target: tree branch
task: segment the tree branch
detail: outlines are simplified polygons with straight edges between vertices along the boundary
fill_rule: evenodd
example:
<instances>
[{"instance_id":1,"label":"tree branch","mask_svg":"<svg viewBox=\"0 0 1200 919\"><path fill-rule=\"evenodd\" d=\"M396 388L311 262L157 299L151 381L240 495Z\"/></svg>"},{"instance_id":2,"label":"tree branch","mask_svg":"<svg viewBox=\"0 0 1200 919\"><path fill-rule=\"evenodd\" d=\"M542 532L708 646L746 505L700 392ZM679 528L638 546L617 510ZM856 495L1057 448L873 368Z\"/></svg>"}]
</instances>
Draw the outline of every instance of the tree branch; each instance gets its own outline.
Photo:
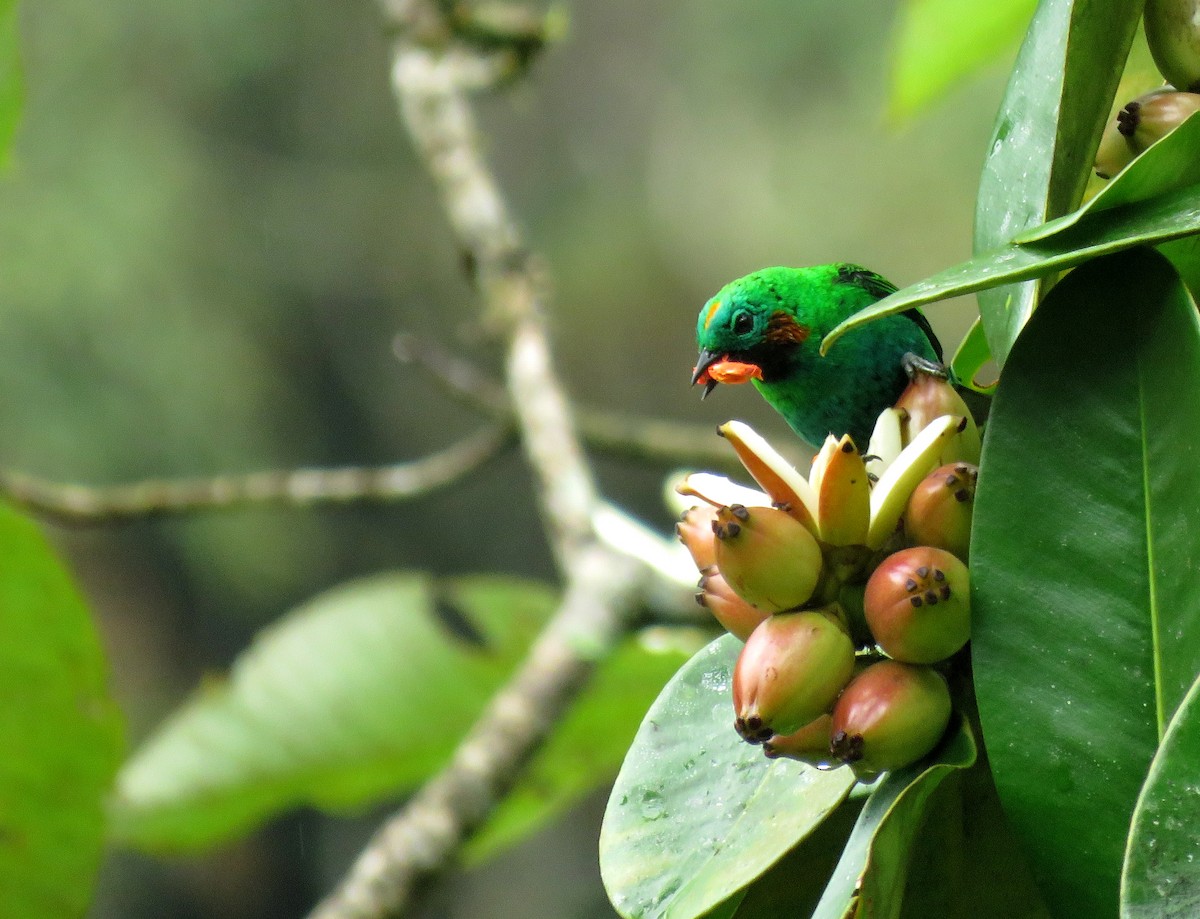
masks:
<instances>
[{"instance_id":1,"label":"tree branch","mask_svg":"<svg viewBox=\"0 0 1200 919\"><path fill-rule=\"evenodd\" d=\"M567 586L561 607L535 642L525 661L457 748L450 763L377 833L336 889L312 914L313 919L379 919L400 914L422 882L444 869L468 834L488 816L593 669L632 625L642 580L649 570L629 556L611 551L597 538L592 519L600 504L560 382L553 371L542 314L543 302L538 279L505 204L481 156L475 125L462 88L474 85L490 59L452 44L421 46L418 36L428 34L439 5L418 0L384 0L386 8L422 31L397 37L392 76L403 120L418 152L435 180L452 227L471 265L489 320L507 330L506 386L537 487L543 519Z\"/></svg>"},{"instance_id":2,"label":"tree branch","mask_svg":"<svg viewBox=\"0 0 1200 919\"><path fill-rule=\"evenodd\" d=\"M711 427L643 417L577 406L576 415L580 437L589 446L609 454L658 463L738 470L742 467L724 441L715 436ZM408 334L396 335L393 346L396 356L403 362L416 364L426 371L449 392L473 408L499 420L512 419L513 413L502 386L471 362L438 343Z\"/></svg>"},{"instance_id":3,"label":"tree branch","mask_svg":"<svg viewBox=\"0 0 1200 919\"><path fill-rule=\"evenodd\" d=\"M492 426L441 451L413 461L378 467L309 468L201 478L151 480L127 485L95 487L53 482L11 470L0 470L0 495L24 510L52 522L77 526L267 503L301 506L375 500L395 501L427 495L456 482L498 454L514 437L511 425Z\"/></svg>"},{"instance_id":4,"label":"tree branch","mask_svg":"<svg viewBox=\"0 0 1200 919\"><path fill-rule=\"evenodd\" d=\"M450 763L423 787L376 833L336 891L313 911L309 919L377 919L398 915L431 877L443 869L475 827L481 824L509 790L537 744L548 734L602 656L625 632L625 616L633 609L638 583L636 562L591 546L580 550L572 562L573 577L561 605L512 680L489 703L481 717L457 747Z\"/></svg>"}]
</instances>

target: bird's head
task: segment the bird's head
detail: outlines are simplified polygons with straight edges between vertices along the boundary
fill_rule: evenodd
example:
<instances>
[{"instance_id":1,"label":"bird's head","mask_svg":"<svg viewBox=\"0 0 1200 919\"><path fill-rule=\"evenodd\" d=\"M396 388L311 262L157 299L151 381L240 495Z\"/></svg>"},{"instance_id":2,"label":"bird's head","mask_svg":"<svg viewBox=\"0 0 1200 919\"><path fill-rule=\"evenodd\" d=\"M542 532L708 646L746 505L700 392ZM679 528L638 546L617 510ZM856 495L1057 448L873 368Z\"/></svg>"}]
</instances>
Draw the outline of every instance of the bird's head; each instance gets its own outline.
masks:
<instances>
[{"instance_id":1,"label":"bird's head","mask_svg":"<svg viewBox=\"0 0 1200 919\"><path fill-rule=\"evenodd\" d=\"M701 308L697 324L698 359L691 382L705 384L705 396L719 383L740 383L755 379L768 381L787 373L796 355L816 330L805 314L805 304L810 302L812 280L805 275L806 269L768 268L735 280L723 288Z\"/></svg>"}]
</instances>

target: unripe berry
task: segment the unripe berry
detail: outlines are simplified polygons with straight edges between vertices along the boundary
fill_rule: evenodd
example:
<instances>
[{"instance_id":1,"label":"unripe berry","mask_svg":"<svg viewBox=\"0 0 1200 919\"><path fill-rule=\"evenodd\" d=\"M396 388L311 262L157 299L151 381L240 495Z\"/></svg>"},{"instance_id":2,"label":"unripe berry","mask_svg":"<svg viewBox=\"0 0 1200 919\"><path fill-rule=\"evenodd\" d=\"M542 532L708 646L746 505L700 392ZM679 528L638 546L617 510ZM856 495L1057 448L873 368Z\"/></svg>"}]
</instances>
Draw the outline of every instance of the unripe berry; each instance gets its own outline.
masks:
<instances>
[{"instance_id":1,"label":"unripe berry","mask_svg":"<svg viewBox=\"0 0 1200 919\"><path fill-rule=\"evenodd\" d=\"M1175 129L1187 118L1200 109L1200 94L1188 92L1159 91L1145 95L1127 104L1116 116L1118 131L1127 138L1135 154L1140 153Z\"/></svg>"},{"instance_id":2,"label":"unripe berry","mask_svg":"<svg viewBox=\"0 0 1200 919\"><path fill-rule=\"evenodd\" d=\"M1198 89L1200 81L1200 0L1147 0L1143 13L1146 39L1154 61L1164 78L1175 87L1188 90Z\"/></svg>"},{"instance_id":3,"label":"unripe berry","mask_svg":"<svg viewBox=\"0 0 1200 919\"><path fill-rule=\"evenodd\" d=\"M761 507L747 508L741 505L720 508L712 526L716 536L715 551L717 567L732 589L745 600L761 609L776 612L800 606L811 598L821 576L822 556L818 544L806 527L781 509Z\"/></svg>"},{"instance_id":4,"label":"unripe berry","mask_svg":"<svg viewBox=\"0 0 1200 919\"><path fill-rule=\"evenodd\" d=\"M717 518L717 508L710 505L698 505L685 510L676 525L675 530L678 539L688 550L698 570L703 571L716 565L715 540L713 525Z\"/></svg>"},{"instance_id":5,"label":"unripe berry","mask_svg":"<svg viewBox=\"0 0 1200 919\"><path fill-rule=\"evenodd\" d=\"M840 697L833 711L831 749L834 756L852 767L857 775L863 778L909 765L925 756L936 746L946 729L951 714L951 700L945 679L932 668L885 660L871 665L852 680Z\"/></svg>"},{"instance_id":6,"label":"unripe berry","mask_svg":"<svg viewBox=\"0 0 1200 919\"><path fill-rule=\"evenodd\" d=\"M821 769L829 769L841 764L831 755L832 717L828 714L824 714L791 734L773 736L763 744L763 754L769 758L787 758L806 763Z\"/></svg>"},{"instance_id":7,"label":"unripe berry","mask_svg":"<svg viewBox=\"0 0 1200 919\"><path fill-rule=\"evenodd\" d=\"M936 419L947 414L963 418L958 437L949 440L941 458L942 463L961 461L976 463L979 458L981 444L978 429L970 410L963 399L946 378L932 373L917 372L894 405L902 414L902 439L906 446L925 428Z\"/></svg>"},{"instance_id":8,"label":"unripe berry","mask_svg":"<svg viewBox=\"0 0 1200 919\"><path fill-rule=\"evenodd\" d=\"M1132 142L1120 129L1120 121L1115 118L1105 125L1094 161L1094 171L1099 178L1109 180L1127 166L1137 155Z\"/></svg>"},{"instance_id":9,"label":"unripe berry","mask_svg":"<svg viewBox=\"0 0 1200 919\"><path fill-rule=\"evenodd\" d=\"M969 573L965 564L945 550L928 546L919 546L895 553L884 560L869 578L864 598L864 610L868 626L877 643L891 658L908 663L932 663L950 657L966 644L970 633Z\"/></svg>"},{"instance_id":10,"label":"unripe berry","mask_svg":"<svg viewBox=\"0 0 1200 919\"><path fill-rule=\"evenodd\" d=\"M854 650L849 636L836 618L818 610L776 614L763 621L748 638L735 666L733 676L733 701L736 715L735 728L744 739L752 743L762 743L776 734L787 735L828 712L853 672Z\"/></svg>"},{"instance_id":11,"label":"unripe berry","mask_svg":"<svg viewBox=\"0 0 1200 919\"><path fill-rule=\"evenodd\" d=\"M945 549L967 563L968 557L974 498L979 468L971 464L957 463L939 467L921 482L910 497L904 517L905 532L910 542Z\"/></svg>"},{"instance_id":12,"label":"unripe berry","mask_svg":"<svg viewBox=\"0 0 1200 919\"><path fill-rule=\"evenodd\" d=\"M698 603L710 611L716 620L729 632L744 642L761 622L772 614L768 611L760 609L748 603L734 592L714 565L703 573L698 585L699 589L695 596Z\"/></svg>"}]
</instances>

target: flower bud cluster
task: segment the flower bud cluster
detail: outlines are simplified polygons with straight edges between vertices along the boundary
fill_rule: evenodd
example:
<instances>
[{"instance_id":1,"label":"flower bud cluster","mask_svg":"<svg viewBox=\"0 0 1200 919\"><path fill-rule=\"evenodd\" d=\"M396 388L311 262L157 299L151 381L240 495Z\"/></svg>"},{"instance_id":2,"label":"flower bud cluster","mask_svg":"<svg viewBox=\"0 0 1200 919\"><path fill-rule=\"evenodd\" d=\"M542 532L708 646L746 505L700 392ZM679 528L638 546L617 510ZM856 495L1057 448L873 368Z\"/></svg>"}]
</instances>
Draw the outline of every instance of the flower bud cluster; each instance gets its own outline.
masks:
<instances>
[{"instance_id":1,"label":"flower bud cluster","mask_svg":"<svg viewBox=\"0 0 1200 919\"><path fill-rule=\"evenodd\" d=\"M945 675L970 634L969 542L980 438L970 411L944 378L919 372L896 406L882 413L866 455L847 437L827 439L806 479L746 425L733 421L719 428L763 490L759 493L712 475L688 475L676 491L701 501L685 511L676 529L701 573L697 598L727 630L745 642L732 675L736 733L771 757L789 757L826 769L847 764L864 780L922 759L937 745L951 718L951 698Z\"/></svg>"}]
</instances>

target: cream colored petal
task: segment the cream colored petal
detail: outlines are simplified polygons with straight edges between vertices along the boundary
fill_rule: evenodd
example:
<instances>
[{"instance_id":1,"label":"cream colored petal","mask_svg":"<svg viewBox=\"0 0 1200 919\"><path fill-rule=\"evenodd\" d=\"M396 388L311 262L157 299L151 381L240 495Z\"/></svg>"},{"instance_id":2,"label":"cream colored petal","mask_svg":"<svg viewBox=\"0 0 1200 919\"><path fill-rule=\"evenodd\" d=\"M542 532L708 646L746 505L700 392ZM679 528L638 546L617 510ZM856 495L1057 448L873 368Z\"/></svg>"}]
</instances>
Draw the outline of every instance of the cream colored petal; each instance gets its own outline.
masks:
<instances>
[{"instance_id":1,"label":"cream colored petal","mask_svg":"<svg viewBox=\"0 0 1200 919\"><path fill-rule=\"evenodd\" d=\"M894 532L913 490L925 476L940 464L942 452L950 439L958 436L958 430L963 417L946 415L935 420L923 429L884 472L871 492L871 517L866 544L872 548L880 548Z\"/></svg>"},{"instance_id":2,"label":"cream colored petal","mask_svg":"<svg viewBox=\"0 0 1200 919\"><path fill-rule=\"evenodd\" d=\"M667 496L668 504L680 513L697 504L697 499L717 507L739 504L749 507L772 505L772 498L765 493L739 484L724 476L708 473L692 473L671 481Z\"/></svg>"},{"instance_id":3,"label":"cream colored petal","mask_svg":"<svg viewBox=\"0 0 1200 919\"><path fill-rule=\"evenodd\" d=\"M839 443L838 438L830 434L812 461L808 480L814 492L819 494L823 475L831 457L837 452Z\"/></svg>"},{"instance_id":4,"label":"cream colored petal","mask_svg":"<svg viewBox=\"0 0 1200 919\"><path fill-rule=\"evenodd\" d=\"M862 458L848 434L840 440L835 442L835 448L825 464L819 485L816 489L820 538L831 545L865 545L869 528L871 491L866 468Z\"/></svg>"},{"instance_id":5,"label":"cream colored petal","mask_svg":"<svg viewBox=\"0 0 1200 919\"><path fill-rule=\"evenodd\" d=\"M902 434L902 415L896 408L887 408L879 415L869 442L867 455L873 457L866 465L868 472L877 479L882 476L886 468L894 462L903 449Z\"/></svg>"},{"instance_id":6,"label":"cream colored petal","mask_svg":"<svg viewBox=\"0 0 1200 919\"><path fill-rule=\"evenodd\" d=\"M718 427L718 432L730 442L746 469L777 505L785 508L790 515L806 526L813 535L818 535L816 496L807 480L796 471L769 443L743 422L731 421Z\"/></svg>"},{"instance_id":7,"label":"cream colored petal","mask_svg":"<svg viewBox=\"0 0 1200 919\"><path fill-rule=\"evenodd\" d=\"M968 414L962 417L959 434L947 442L940 459L939 465L962 462L978 465L981 452L981 438L979 430L973 418Z\"/></svg>"}]
</instances>

